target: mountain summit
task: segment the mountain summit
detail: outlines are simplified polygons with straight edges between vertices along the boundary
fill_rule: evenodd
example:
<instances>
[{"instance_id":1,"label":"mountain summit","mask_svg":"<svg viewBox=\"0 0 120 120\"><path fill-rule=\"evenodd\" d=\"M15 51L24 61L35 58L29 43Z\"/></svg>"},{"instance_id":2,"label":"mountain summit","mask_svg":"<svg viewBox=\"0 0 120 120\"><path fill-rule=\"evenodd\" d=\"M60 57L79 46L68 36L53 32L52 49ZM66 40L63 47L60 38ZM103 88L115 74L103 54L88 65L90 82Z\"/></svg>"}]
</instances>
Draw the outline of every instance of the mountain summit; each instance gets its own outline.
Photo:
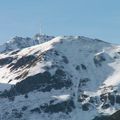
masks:
<instances>
[{"instance_id":1,"label":"mountain summit","mask_svg":"<svg viewBox=\"0 0 120 120\"><path fill-rule=\"evenodd\" d=\"M16 41L22 42L16 47L11 47L14 49L6 50L2 50L0 56L0 111L2 120L104 120L115 112L120 109L120 46L109 43L96 39L91 39L86 37L80 36L59 36L41 43L34 43L29 37L28 40L27 45L21 40L25 41L27 40L19 37L11 42L7 42L11 46L16 46ZM39 35L36 35L37 41L39 40ZM17 52L16 48L20 48Z\"/></svg>"},{"instance_id":2,"label":"mountain summit","mask_svg":"<svg viewBox=\"0 0 120 120\"><path fill-rule=\"evenodd\" d=\"M0 45L0 51L1 53L5 52L9 52L15 50L20 50L24 48L32 46L43 43L44 42L48 41L54 38L54 36L50 36L46 35L36 34L33 38L27 37L26 38L15 36L17 37L15 37L9 41L8 41L2 45Z\"/></svg>"}]
</instances>

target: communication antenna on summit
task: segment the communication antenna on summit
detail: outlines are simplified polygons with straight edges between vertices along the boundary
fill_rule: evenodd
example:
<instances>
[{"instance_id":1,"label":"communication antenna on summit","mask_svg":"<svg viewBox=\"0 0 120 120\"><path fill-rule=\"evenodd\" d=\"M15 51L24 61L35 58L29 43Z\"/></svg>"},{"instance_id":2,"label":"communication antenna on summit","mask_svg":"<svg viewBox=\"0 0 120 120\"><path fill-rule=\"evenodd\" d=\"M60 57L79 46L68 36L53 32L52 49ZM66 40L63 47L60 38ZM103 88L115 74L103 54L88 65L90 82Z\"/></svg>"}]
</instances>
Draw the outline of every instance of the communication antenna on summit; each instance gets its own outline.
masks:
<instances>
[{"instance_id":1,"label":"communication antenna on summit","mask_svg":"<svg viewBox=\"0 0 120 120\"><path fill-rule=\"evenodd\" d=\"M40 32L39 30L41 36L42 34L42 25L40 23Z\"/></svg>"}]
</instances>

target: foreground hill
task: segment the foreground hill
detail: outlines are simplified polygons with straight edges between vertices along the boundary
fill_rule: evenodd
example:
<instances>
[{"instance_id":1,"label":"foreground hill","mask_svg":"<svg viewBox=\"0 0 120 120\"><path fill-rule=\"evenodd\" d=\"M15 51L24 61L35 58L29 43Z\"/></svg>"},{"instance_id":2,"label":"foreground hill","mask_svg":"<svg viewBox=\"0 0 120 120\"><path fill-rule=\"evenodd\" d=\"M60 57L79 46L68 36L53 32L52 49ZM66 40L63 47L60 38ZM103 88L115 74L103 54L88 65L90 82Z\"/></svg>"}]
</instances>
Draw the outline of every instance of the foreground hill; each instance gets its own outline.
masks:
<instances>
[{"instance_id":1,"label":"foreground hill","mask_svg":"<svg viewBox=\"0 0 120 120\"><path fill-rule=\"evenodd\" d=\"M77 36L60 36L46 42L19 50L0 53L0 111L2 120L66 120L100 120L105 119L102 117L108 117L120 109L120 58L120 46L107 43L97 39L90 39L85 37Z\"/></svg>"}]
</instances>

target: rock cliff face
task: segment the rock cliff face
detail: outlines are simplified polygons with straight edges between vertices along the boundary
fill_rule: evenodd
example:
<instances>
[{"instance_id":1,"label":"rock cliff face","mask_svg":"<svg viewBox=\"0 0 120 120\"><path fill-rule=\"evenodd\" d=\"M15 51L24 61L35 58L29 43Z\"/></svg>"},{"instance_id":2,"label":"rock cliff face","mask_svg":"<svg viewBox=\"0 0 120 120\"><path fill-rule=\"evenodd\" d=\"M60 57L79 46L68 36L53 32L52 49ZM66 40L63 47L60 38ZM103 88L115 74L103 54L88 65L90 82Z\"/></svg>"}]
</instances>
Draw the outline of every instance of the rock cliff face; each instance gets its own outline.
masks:
<instances>
[{"instance_id":1,"label":"rock cliff face","mask_svg":"<svg viewBox=\"0 0 120 120\"><path fill-rule=\"evenodd\" d=\"M0 115L2 120L66 120L107 120L108 118L112 120L118 120L119 115L120 103L120 46L107 43L97 39L92 39L80 36L60 36L53 39L37 44L28 45L30 40L28 39L22 40L28 43L27 46L21 42L21 38L17 41L22 45L17 49L5 50L1 52L0 57Z\"/></svg>"}]
</instances>

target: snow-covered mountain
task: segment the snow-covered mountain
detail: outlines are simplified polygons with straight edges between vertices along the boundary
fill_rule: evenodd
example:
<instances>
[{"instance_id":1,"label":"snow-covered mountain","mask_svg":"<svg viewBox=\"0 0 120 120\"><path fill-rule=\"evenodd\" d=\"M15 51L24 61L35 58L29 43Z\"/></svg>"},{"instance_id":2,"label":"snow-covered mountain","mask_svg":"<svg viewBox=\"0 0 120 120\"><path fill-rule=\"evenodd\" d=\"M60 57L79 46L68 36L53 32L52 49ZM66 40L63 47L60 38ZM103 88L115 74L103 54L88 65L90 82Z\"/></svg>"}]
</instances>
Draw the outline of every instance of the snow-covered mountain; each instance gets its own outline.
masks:
<instances>
[{"instance_id":1,"label":"snow-covered mountain","mask_svg":"<svg viewBox=\"0 0 120 120\"><path fill-rule=\"evenodd\" d=\"M120 109L120 46L112 44L96 39L92 39L80 36L59 36L46 42L19 50L20 51L16 50L5 53L0 53L0 115L2 120L101 120L105 119Z\"/></svg>"},{"instance_id":2,"label":"snow-covered mountain","mask_svg":"<svg viewBox=\"0 0 120 120\"><path fill-rule=\"evenodd\" d=\"M44 42L48 41L54 38L54 36L50 36L38 34L37 34L32 38L27 37L25 38L19 37L17 36L3 44L4 45L0 45L0 53L13 51L14 50L20 50L24 48L32 46L43 43Z\"/></svg>"}]
</instances>

